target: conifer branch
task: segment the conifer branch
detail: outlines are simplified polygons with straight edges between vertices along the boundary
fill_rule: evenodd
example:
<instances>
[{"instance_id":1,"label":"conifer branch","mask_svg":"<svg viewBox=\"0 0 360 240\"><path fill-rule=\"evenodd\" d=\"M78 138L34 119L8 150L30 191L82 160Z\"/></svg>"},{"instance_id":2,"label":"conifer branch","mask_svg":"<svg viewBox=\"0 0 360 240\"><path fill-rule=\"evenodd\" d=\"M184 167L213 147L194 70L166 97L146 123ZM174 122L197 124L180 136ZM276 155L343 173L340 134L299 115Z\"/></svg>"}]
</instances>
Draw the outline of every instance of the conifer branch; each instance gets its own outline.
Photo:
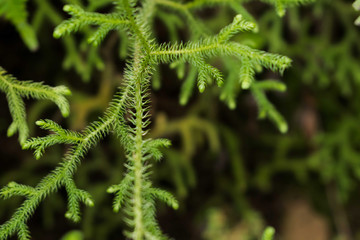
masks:
<instances>
[{"instance_id":1,"label":"conifer branch","mask_svg":"<svg viewBox=\"0 0 360 240\"><path fill-rule=\"evenodd\" d=\"M59 108L63 116L66 117L69 115L69 105L65 97L66 96L71 94L70 90L64 86L52 87L47 86L40 83L29 81L19 81L9 74L8 75L4 69L0 67L0 90L6 93L9 105L10 112L13 119L13 123L10 126L8 130L8 136L12 136L14 134L19 130L19 142L23 145L28 137L29 133L28 127L26 121L26 115L24 103L22 99L23 98L45 99L53 101Z\"/></svg>"}]
</instances>

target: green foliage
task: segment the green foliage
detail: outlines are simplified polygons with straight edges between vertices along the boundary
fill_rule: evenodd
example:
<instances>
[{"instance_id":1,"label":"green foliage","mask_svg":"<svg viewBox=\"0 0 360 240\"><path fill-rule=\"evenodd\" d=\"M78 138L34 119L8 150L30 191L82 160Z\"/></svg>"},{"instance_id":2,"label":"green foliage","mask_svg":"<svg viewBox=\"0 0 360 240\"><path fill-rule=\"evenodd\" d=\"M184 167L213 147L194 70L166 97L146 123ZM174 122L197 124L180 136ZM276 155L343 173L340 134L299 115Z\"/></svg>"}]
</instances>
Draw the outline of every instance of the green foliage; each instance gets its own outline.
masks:
<instances>
[{"instance_id":1,"label":"green foliage","mask_svg":"<svg viewBox=\"0 0 360 240\"><path fill-rule=\"evenodd\" d=\"M35 123L41 127L54 133L44 137L33 138L25 142L28 132L25 122L25 110L21 97L31 97L39 99L50 99L58 105L64 116L69 115L68 106L63 95L71 93L64 87L51 88L38 83L17 81L2 71L0 87L8 96L10 109L14 122L9 129L11 135L18 129L20 134L20 140L25 149L35 149L35 157L40 158L48 147L62 142L71 146L59 166L40 181L35 187L31 187L11 182L1 190L1 196L6 199L19 194L27 198L9 220L0 226L0 239L6 239L17 233L20 239L30 239L27 222L41 202L52 193L64 187L67 193L68 207L65 217L75 222L81 220L80 203L93 207L94 202L90 194L75 185L74 175L86 153L105 137L114 132L126 153L126 172L121 182L108 188L108 192L115 194L113 208L116 213L122 208L126 216L123 221L129 226L125 234L128 238L139 240L146 239L167 239L160 229L156 220L155 200L161 200L174 209L178 209L179 205L174 196L168 192L154 187L151 178L151 160L160 160L162 156L160 149L170 146L170 141L165 139L152 139L147 136L150 124L150 90L151 80L160 63L173 64L177 69L179 77L184 77L186 64L190 65L190 71L183 86L180 99L182 105L187 102L196 83L200 92L204 92L206 87L214 80L221 89L221 98L233 109L236 105L237 89L249 89L258 103L261 118L268 117L276 124L281 132L287 132L287 123L266 97L264 91L269 90L283 91L287 88L279 82L270 80L256 81L256 74L264 68L281 74L290 66L291 61L288 57L263 51L244 43L231 40L238 34L257 30L257 25L241 15L236 15L231 23L224 27L216 34L212 34L201 21L195 20L192 10L218 4L237 4L233 1L197 0L183 4L176 1L163 0L149 1L118 0L112 13L98 13L93 11L102 4L91 1L87 11L81 5L65 5L63 9L72 16L58 25L53 34L58 39L79 31L85 32L87 42L97 46L103 41L110 31L121 31L126 33L125 39L129 39L128 45L130 55L124 73L124 80L101 118L93 122L80 133L64 129L51 120L40 120ZM158 6L172 9L180 13L191 25L191 40L184 42L172 42L159 44L153 35L151 23L158 10ZM225 69L229 68L229 74L225 77L221 70L208 63L213 59L224 61ZM278 13L283 15L283 8L299 2L289 1L276 1ZM72 40L64 41L67 47L74 53ZM264 239L270 239L272 232L267 230ZM50 5L38 3L44 9L51 9ZM98 29L93 32L89 29L94 26ZM74 61L75 55L68 60ZM59 22L57 16L53 22ZM175 19L172 24L177 24Z\"/></svg>"},{"instance_id":2,"label":"green foliage","mask_svg":"<svg viewBox=\"0 0 360 240\"><path fill-rule=\"evenodd\" d=\"M357 37L358 29L352 22L358 16L349 3L342 1L318 1L314 9L308 9L306 15L295 9L290 12L288 24L284 24L270 13L266 14L258 21L260 26L269 26L263 32L269 39L269 47L273 52L282 49L295 59L303 67L292 73L291 78L297 76L312 90L307 90L297 107L295 117L297 121L293 127L294 131L284 138L278 138L272 135L264 137L263 141L275 150L270 160L259 165L253 180L259 188L267 192L274 188L273 176L280 174L290 174L292 179L300 186L308 189L315 188L317 193L310 196L315 202L319 194L324 194L331 204L330 209L326 209L333 217L333 221L338 221L339 217L334 208L344 209L343 215L351 220L350 214L345 211L357 193L356 189L358 185L359 175L358 161L359 157L358 134L358 105L359 78L358 55L353 53L358 51ZM284 38L282 32L286 29L298 33L294 41ZM308 20L310 15L319 21L319 25L328 27L309 31L315 24ZM312 49L311 54L304 54L303 49ZM342 228L338 227L337 234L344 234ZM295 90L289 94L296 95ZM357 1L352 5L356 8ZM336 27L329 27L329 23ZM294 89L300 86L295 84Z\"/></svg>"},{"instance_id":3,"label":"green foliage","mask_svg":"<svg viewBox=\"0 0 360 240\"><path fill-rule=\"evenodd\" d=\"M331 86L335 84L341 91L344 96L350 96L354 90L353 85L359 83L360 69L357 62L358 60L354 53L359 51L359 47L357 37L355 33L357 29L353 22L347 21L346 16L354 18L356 13L353 9L349 8L349 4L343 1L327 1L324 0L316 2L316 7L309 10L309 14L314 18L318 20L324 28L315 30L317 34L308 34L312 31L314 24L306 14L302 14L299 10L293 9L286 24L270 12L266 13L259 21L259 26L264 26L259 34L268 37L269 51L285 52L290 56L303 62L303 70L299 73L303 82L310 85L314 84L323 89ZM336 28L331 27L337 18L334 16L343 16L337 21L343 31L342 35L338 33ZM297 33L293 41L289 41L283 34L287 30ZM310 51L304 54L304 49Z\"/></svg>"},{"instance_id":4,"label":"green foliage","mask_svg":"<svg viewBox=\"0 0 360 240\"><path fill-rule=\"evenodd\" d=\"M42 129L51 131L56 133L45 137L40 137L32 138L23 144L23 149L35 149L34 154L36 159L39 159L43 154L46 148L53 145L62 143L69 144L75 144L80 143L83 139L83 135L79 133L61 128L61 126L50 120L40 120L36 122L36 125L40 126Z\"/></svg>"},{"instance_id":5,"label":"green foliage","mask_svg":"<svg viewBox=\"0 0 360 240\"><path fill-rule=\"evenodd\" d=\"M88 25L95 25L100 26L98 30L90 37L88 39L88 43L98 46L108 33L112 30L117 30L123 26L129 25L129 21L123 18L122 13L105 14L94 13L90 12L86 12L78 6L72 5L65 5L64 10L74 17L69 20L67 20L60 24L55 30L53 34L55 38L59 38L63 36L72 32L76 32Z\"/></svg>"},{"instance_id":6,"label":"green foliage","mask_svg":"<svg viewBox=\"0 0 360 240\"><path fill-rule=\"evenodd\" d=\"M320 176L325 185L334 183L336 187L337 196L340 201L344 203L348 201L350 194L354 189L360 178L360 165L358 160L360 156L358 141L359 140L358 136L359 132L358 125L358 117L354 116L344 116L341 120L341 125L333 131L329 131L325 133L319 133L315 140L315 144L319 146L317 151L310 155L307 161L310 170L317 172Z\"/></svg>"},{"instance_id":7,"label":"green foliage","mask_svg":"<svg viewBox=\"0 0 360 240\"><path fill-rule=\"evenodd\" d=\"M8 129L8 136L13 136L18 130L19 134L19 142L23 145L28 137L29 136L29 132L26 120L26 115L24 103L22 99L23 98L45 99L53 101L59 108L63 116L66 117L69 115L69 104L64 96L70 95L71 93L69 89L64 86L50 87L38 82L26 81L19 81L9 74L8 75L4 69L0 67L0 90L6 93L9 105L10 112L13 119L13 122Z\"/></svg>"}]
</instances>

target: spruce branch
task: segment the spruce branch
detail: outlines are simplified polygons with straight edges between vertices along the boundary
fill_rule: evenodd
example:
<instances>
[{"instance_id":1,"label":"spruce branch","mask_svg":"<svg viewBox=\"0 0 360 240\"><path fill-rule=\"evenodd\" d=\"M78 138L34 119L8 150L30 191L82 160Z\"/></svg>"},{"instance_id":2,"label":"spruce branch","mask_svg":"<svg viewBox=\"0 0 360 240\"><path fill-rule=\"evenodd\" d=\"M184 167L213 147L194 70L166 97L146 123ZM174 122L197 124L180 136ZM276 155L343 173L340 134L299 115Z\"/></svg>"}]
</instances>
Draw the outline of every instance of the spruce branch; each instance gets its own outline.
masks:
<instances>
[{"instance_id":1,"label":"spruce branch","mask_svg":"<svg viewBox=\"0 0 360 240\"><path fill-rule=\"evenodd\" d=\"M50 87L39 82L25 81L20 81L16 79L11 75L6 73L4 69L0 67L0 90L6 93L9 105L10 112L13 119L13 123L10 126L8 130L8 136L12 136L14 134L18 131L19 133L19 142L23 145L28 137L29 133L28 127L26 121L26 115L24 103L22 98L44 99L53 101L59 108L63 116L66 117L69 115L69 105L65 97L71 94L70 90L66 86Z\"/></svg>"}]
</instances>

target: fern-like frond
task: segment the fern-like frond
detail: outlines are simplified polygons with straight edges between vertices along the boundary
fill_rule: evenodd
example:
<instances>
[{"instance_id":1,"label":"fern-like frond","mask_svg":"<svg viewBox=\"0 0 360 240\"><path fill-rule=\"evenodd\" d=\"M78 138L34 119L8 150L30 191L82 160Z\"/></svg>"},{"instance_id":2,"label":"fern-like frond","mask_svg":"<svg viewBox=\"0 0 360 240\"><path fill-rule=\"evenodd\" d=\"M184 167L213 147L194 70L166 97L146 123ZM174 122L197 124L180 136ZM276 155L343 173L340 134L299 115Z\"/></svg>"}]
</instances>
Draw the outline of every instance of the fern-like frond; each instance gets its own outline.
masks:
<instances>
[{"instance_id":1,"label":"fern-like frond","mask_svg":"<svg viewBox=\"0 0 360 240\"><path fill-rule=\"evenodd\" d=\"M249 47L240 43L230 42L220 43L217 41L226 39L223 34L219 36L206 38L197 42L191 42L184 44L172 44L160 45L150 53L153 57L154 61L165 63L170 63L176 61L183 61L188 62L197 69L198 75L198 87L200 92L203 92L209 81L210 77L216 80L218 86L222 86L224 81L220 71L205 62L206 59L216 56L235 56L240 62L240 68L239 79L242 89L248 89L254 81L255 69L260 66L282 73L285 69L291 65L291 60L287 57L269 53ZM221 99L227 101L230 108L235 108L235 98L237 90L236 78L228 78L229 82L225 82L224 90L221 95ZM194 84L194 77L195 71L191 71L183 86L180 99L181 104L186 103L192 91ZM231 66L238 68L236 65ZM232 31L224 31L228 33Z\"/></svg>"},{"instance_id":2,"label":"fern-like frond","mask_svg":"<svg viewBox=\"0 0 360 240\"><path fill-rule=\"evenodd\" d=\"M192 41L185 43L171 43L155 46L150 53L154 62L169 63L188 62L195 68L198 73L197 83L200 92L204 91L211 78L215 79L219 87L225 82L220 98L226 102L231 109L236 108L236 103L235 99L240 88L245 89L249 89L255 81L255 70L263 67L282 74L286 68L291 65L291 60L287 57L258 50L237 42L229 41L233 36L239 32L256 30L256 25L243 19L241 15L237 15L234 19L232 23L222 29L217 35L209 37L204 37L197 41ZM265 110L261 112L261 116L265 116L264 112L268 113L269 117L274 121L282 132L287 131L287 126L284 120L269 101L267 101L265 95L257 90L253 90L253 94L256 94L255 99L261 99L259 105ZM234 57L238 60L224 60L225 65L229 66L230 75L224 80L221 72L217 69L206 63L205 60L216 56L229 57ZM181 103L186 103L194 86L194 80L195 70L191 70L189 75L184 84L180 99ZM238 77L231 73L238 71ZM235 63L240 64L237 67ZM254 89L259 89L258 87L254 87Z\"/></svg>"},{"instance_id":3,"label":"fern-like frond","mask_svg":"<svg viewBox=\"0 0 360 240\"><path fill-rule=\"evenodd\" d=\"M38 185L34 189L34 193L26 199L9 220L0 226L0 239L3 240L7 239L17 233L20 235L26 227L26 223L28 220L34 213L39 204L50 194L56 191L62 186L68 185L68 190L72 192L75 188L69 184L69 182L76 170L81 160L85 155L89 149L108 133L124 110L124 106L132 84L128 84L116 94L113 100L104 115L104 118L90 125L87 129L83 131L82 136L83 140L74 145L66 154L61 163L55 170L42 179ZM75 221L79 215L76 209L77 203L73 200L81 201L90 206L93 204L89 195L81 190L69 194L74 198L70 201L69 206L70 214L67 215ZM55 124L50 122L45 122L45 125L49 130L52 129L61 132L61 128ZM7 198L17 194L17 192L8 191Z\"/></svg>"},{"instance_id":4,"label":"fern-like frond","mask_svg":"<svg viewBox=\"0 0 360 240\"><path fill-rule=\"evenodd\" d=\"M281 73L291 65L291 60L287 57L276 54L269 53L249 47L240 43L232 42L221 44L218 43L212 38L195 42L191 42L184 44L168 44L160 45L151 52L151 55L156 62L169 63L177 60L188 61L195 57L209 58L216 56L234 56L240 59L243 57L247 57L251 59L254 64L260 65L273 71L278 71Z\"/></svg>"},{"instance_id":5,"label":"fern-like frond","mask_svg":"<svg viewBox=\"0 0 360 240\"><path fill-rule=\"evenodd\" d=\"M19 141L23 145L28 137L29 133L28 127L26 121L26 116L24 103L22 99L23 97L28 98L41 99L45 99L53 101L59 108L63 116L66 117L69 115L69 105L65 97L66 96L71 94L70 90L66 86L51 87L40 83L29 81L19 81L9 74L8 75L4 69L0 67L0 90L6 93L9 105L10 112L13 119L13 123L10 126L8 130L8 136L12 136L14 134L19 130Z\"/></svg>"},{"instance_id":6,"label":"fern-like frond","mask_svg":"<svg viewBox=\"0 0 360 240\"><path fill-rule=\"evenodd\" d=\"M55 38L59 38L63 36L73 32L77 32L86 26L91 25L99 26L98 30L88 39L88 42L96 46L100 44L101 42L111 30L116 30L127 27L129 25L129 21L124 18L123 14L119 13L104 14L89 12L84 11L81 7L74 5L65 5L63 10L67 12L73 17L63 22L57 26L53 34Z\"/></svg>"},{"instance_id":7,"label":"fern-like frond","mask_svg":"<svg viewBox=\"0 0 360 240\"><path fill-rule=\"evenodd\" d=\"M42 156L46 148L56 144L77 144L83 141L83 134L68 130L64 129L60 126L54 122L50 120L40 120L35 123L43 129L48 130L55 133L44 137L40 137L32 138L26 141L23 146L23 149L35 149L34 154L35 158L38 159Z\"/></svg>"}]
</instances>

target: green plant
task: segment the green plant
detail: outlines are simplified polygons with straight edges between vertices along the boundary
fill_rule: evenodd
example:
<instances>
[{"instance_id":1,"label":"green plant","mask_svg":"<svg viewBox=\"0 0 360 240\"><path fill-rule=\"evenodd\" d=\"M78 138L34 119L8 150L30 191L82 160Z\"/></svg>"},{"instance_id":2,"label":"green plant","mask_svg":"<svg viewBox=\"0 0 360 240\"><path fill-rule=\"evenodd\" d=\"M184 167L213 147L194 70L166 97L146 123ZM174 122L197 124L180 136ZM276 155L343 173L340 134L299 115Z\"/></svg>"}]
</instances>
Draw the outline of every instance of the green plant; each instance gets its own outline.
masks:
<instances>
[{"instance_id":1,"label":"green plant","mask_svg":"<svg viewBox=\"0 0 360 240\"><path fill-rule=\"evenodd\" d=\"M30 98L41 99L45 99L50 100L57 104L63 116L66 117L69 115L69 105L64 95L70 95L71 93L69 89L64 86L60 86L52 88L41 83L37 83L30 81L18 81L12 76L6 73L4 69L0 67L0 87L1 91L5 92L9 103L9 108L13 119L13 123L10 126L8 130L8 135L9 137L13 135L18 131L19 133L19 142L23 145L29 136L29 132L28 127L26 121L26 116L24 103L21 97Z\"/></svg>"},{"instance_id":2,"label":"green plant","mask_svg":"<svg viewBox=\"0 0 360 240\"><path fill-rule=\"evenodd\" d=\"M95 205L89 193L76 187L73 176L87 152L106 136L114 132L126 152L127 160L125 164L127 170L121 182L108 188L108 192L115 195L113 206L115 213L123 208L126 215L124 219L129 228L125 235L132 239L162 239L166 238L160 229L155 218L155 199L162 200L174 209L178 208L177 200L168 192L154 187L150 177L151 159L160 160L162 156L160 148L169 147L171 142L166 139L152 139L146 137L150 123L150 104L149 89L152 81L157 82L155 72L159 64L170 64L177 72L180 78L184 77L184 71L189 65L189 73L184 82L180 96L180 104L187 103L196 84L201 94L213 80L221 88L220 97L231 108L236 108L236 98L241 90L250 90L258 104L260 118L268 117L283 133L287 131L287 124L281 115L267 98L265 90L286 91L285 85L276 80L255 81L255 74L264 68L282 74L292 61L287 57L258 50L245 41L230 41L239 33L257 31L257 27L247 12L235 1L197 0L185 3L167 0L145 1L120 0L115 3L115 10L111 13L94 13L94 5L88 12L78 5L65 5L63 10L72 15L70 19L64 21L54 30L54 37L59 38L74 32L83 31L86 35L87 42L96 46L100 45L110 31L119 31L125 33L122 38L129 44L127 65L124 74L124 80L103 116L91 124L81 132L66 130L51 120L40 120L35 123L43 129L53 132L50 136L33 138L25 141L28 136L23 103L19 96L50 99L58 104L64 116L68 115L67 103L62 95L70 93L65 87L49 88L37 83L19 82L2 72L0 89L8 94L10 110L15 123L9 127L10 136L19 128L19 139L24 149L35 149L35 157L40 158L48 147L57 144L67 144L71 146L59 166L42 180L37 186L31 187L12 182L1 190L1 197L6 198L18 195L26 198L21 207L17 209L12 218L0 227L0 239L6 239L16 233L20 239L30 239L27 222L38 206L49 194L64 186L68 196L68 210L65 216L77 223L80 219L80 203L90 206ZM192 26L190 41L184 42L159 43L154 35L152 23L153 17L159 12L159 16L167 19L169 15L163 15L162 7L182 14ZM242 13L235 16L232 22L214 34L195 18L192 11L216 4L228 5ZM279 15L284 15L284 7L300 2L294 1L275 1ZM220 56L223 63L225 75L209 63L210 59L218 60ZM269 239L272 234L266 232L263 239ZM26 33L23 38L25 42L31 42ZM96 26L96 30L89 29L89 25ZM38 0L40 8L46 5ZM168 25L169 28L176 28L174 19L174 25ZM35 44L28 44L32 50ZM28 92L23 86L31 88ZM24 0L20 8L24 9ZM18 22L7 16L14 23Z\"/></svg>"}]
</instances>

